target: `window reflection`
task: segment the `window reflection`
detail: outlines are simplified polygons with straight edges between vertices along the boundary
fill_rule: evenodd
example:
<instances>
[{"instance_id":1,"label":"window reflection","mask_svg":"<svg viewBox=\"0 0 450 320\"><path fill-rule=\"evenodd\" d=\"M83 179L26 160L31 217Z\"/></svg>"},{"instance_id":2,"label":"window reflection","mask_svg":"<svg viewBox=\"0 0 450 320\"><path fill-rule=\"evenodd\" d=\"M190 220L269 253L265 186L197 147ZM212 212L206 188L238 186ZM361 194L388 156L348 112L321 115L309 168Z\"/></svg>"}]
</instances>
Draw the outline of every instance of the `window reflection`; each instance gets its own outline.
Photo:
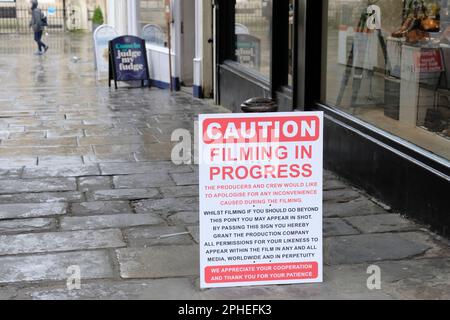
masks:
<instances>
[{"instance_id":1,"label":"window reflection","mask_svg":"<svg viewBox=\"0 0 450 320\"><path fill-rule=\"evenodd\" d=\"M327 85L325 99L328 104L334 105L362 119L403 138L447 159L450 159L450 47L449 6L447 0L387 0L383 1L349 0L329 0L327 52Z\"/></svg>"},{"instance_id":2,"label":"window reflection","mask_svg":"<svg viewBox=\"0 0 450 320\"><path fill-rule=\"evenodd\" d=\"M236 56L237 62L248 68L258 72L266 78L270 78L270 63L271 39L272 0L237 0L235 8L235 20L236 24L235 28L236 38Z\"/></svg>"},{"instance_id":3,"label":"window reflection","mask_svg":"<svg viewBox=\"0 0 450 320\"><path fill-rule=\"evenodd\" d=\"M155 45L162 46L167 46L168 36L168 30L167 23L165 19L165 0L140 0L139 20L140 24L140 28L143 38L148 42Z\"/></svg>"}]
</instances>

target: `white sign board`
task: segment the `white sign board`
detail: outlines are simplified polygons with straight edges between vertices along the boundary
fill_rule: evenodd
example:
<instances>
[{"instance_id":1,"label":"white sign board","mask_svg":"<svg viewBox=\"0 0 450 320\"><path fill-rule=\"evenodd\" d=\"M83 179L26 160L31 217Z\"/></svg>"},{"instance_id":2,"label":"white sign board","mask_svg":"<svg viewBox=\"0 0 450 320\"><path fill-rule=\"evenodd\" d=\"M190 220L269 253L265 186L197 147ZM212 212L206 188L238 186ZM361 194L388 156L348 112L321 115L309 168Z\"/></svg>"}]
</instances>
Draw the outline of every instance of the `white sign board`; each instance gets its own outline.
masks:
<instances>
[{"instance_id":1,"label":"white sign board","mask_svg":"<svg viewBox=\"0 0 450 320\"><path fill-rule=\"evenodd\" d=\"M200 243L201 287L206 288L322 282L323 266L322 240L323 216L323 114L319 112L296 113L279 114L209 115L200 116L199 166L200 184Z\"/></svg>"},{"instance_id":2,"label":"white sign board","mask_svg":"<svg viewBox=\"0 0 450 320\"><path fill-rule=\"evenodd\" d=\"M97 74L97 78L101 78L106 72L106 77L109 69L109 41L113 40L114 38L118 37L118 34L114 27L106 25L102 25L95 30L93 35L94 39L95 59Z\"/></svg>"}]
</instances>

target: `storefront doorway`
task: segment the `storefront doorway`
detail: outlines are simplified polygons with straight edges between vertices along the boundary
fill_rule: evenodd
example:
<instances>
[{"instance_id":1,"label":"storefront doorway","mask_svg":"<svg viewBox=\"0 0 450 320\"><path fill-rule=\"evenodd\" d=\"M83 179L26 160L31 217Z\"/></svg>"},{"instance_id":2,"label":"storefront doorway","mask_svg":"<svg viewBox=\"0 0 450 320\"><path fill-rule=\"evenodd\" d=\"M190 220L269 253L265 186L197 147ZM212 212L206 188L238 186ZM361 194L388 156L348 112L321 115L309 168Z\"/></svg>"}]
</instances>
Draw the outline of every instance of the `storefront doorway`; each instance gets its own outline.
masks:
<instances>
[{"instance_id":1,"label":"storefront doorway","mask_svg":"<svg viewBox=\"0 0 450 320\"><path fill-rule=\"evenodd\" d=\"M300 28L299 24L302 20L300 14L303 0L237 0L233 1L221 0L216 7L216 22L217 70L216 85L218 89L219 103L235 112L240 112L240 104L248 98L257 97L270 97L277 101L281 111L289 111L303 107L303 69L300 63L303 55L301 42L303 38L300 33L305 28Z\"/></svg>"},{"instance_id":2,"label":"storefront doorway","mask_svg":"<svg viewBox=\"0 0 450 320\"><path fill-rule=\"evenodd\" d=\"M181 60L181 71L180 78L182 86L192 87L193 84L194 72L195 44L195 0L184 0L180 1L182 20L180 28L181 42L181 52L180 56Z\"/></svg>"}]
</instances>

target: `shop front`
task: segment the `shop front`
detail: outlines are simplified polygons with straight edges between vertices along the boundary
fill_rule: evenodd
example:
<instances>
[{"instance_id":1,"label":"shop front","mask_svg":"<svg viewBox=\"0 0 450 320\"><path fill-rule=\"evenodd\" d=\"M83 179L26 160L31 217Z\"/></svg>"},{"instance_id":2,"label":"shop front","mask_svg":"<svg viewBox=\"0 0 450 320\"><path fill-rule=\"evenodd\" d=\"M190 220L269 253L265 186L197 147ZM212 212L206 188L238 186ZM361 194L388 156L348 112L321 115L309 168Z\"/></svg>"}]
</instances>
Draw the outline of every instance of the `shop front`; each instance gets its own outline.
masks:
<instances>
[{"instance_id":1,"label":"shop front","mask_svg":"<svg viewBox=\"0 0 450 320\"><path fill-rule=\"evenodd\" d=\"M114 27L118 34L122 35L127 34L141 37L146 41L147 55L149 60L151 84L156 87L178 91L182 86L191 87L195 97L210 97L212 93L212 73L211 68L212 54L212 44L207 41L212 39L212 21L212 8L211 0L109 0L108 24Z\"/></svg>"},{"instance_id":2,"label":"shop front","mask_svg":"<svg viewBox=\"0 0 450 320\"><path fill-rule=\"evenodd\" d=\"M450 185L450 39L450 26L449 5L447 0L381 0L377 1L355 0L323 1L317 19L322 18L322 33L321 60L311 59L311 64L321 70L320 95L312 98L317 102L315 108L325 111L328 117L327 162L328 166L357 184L366 188L371 194L392 206L393 210L403 212L433 227L440 232L448 235L450 231L449 199Z\"/></svg>"},{"instance_id":3,"label":"shop front","mask_svg":"<svg viewBox=\"0 0 450 320\"><path fill-rule=\"evenodd\" d=\"M326 113L325 163L327 167L392 207L393 211L407 214L411 217L431 226L440 233L448 235L450 231L450 23L449 4L447 0L308 0L290 1L224 0L218 2L216 15L217 41L217 76L218 102L236 112L243 101L251 97L262 96L275 98L282 110L320 110Z\"/></svg>"}]
</instances>

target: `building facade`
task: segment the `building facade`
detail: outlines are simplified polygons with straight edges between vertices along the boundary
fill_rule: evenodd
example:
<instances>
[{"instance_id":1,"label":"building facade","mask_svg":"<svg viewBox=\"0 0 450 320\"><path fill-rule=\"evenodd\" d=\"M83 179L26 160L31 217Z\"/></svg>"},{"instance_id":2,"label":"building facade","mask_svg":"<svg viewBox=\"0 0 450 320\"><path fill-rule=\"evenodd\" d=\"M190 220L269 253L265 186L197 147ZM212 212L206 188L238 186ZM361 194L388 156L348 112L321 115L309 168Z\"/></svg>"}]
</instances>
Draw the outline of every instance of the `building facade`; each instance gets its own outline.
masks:
<instances>
[{"instance_id":1,"label":"building facade","mask_svg":"<svg viewBox=\"0 0 450 320\"><path fill-rule=\"evenodd\" d=\"M450 99L450 69L449 4L446 0L403 1L399 0L379 1L374 5L362 0L308 0L290 1L222 0L217 3L217 37L218 102L238 113L241 101L254 96L268 96L278 101L281 110L320 110L326 113L325 165L396 210L429 225L442 234L449 234L450 220Z\"/></svg>"},{"instance_id":2,"label":"building facade","mask_svg":"<svg viewBox=\"0 0 450 320\"><path fill-rule=\"evenodd\" d=\"M327 167L392 207L394 211L404 213L446 235L450 233L450 95L450 7L447 0L390 0L374 2L363 0L139 0L116 0L116 5L122 2L121 16L128 19L128 26L123 22L123 30L141 36L146 25L156 25L163 35L161 40L149 45L152 70L155 83L166 88L171 81L175 90L181 85L192 86L195 97L214 97L216 102L235 112L240 112L240 103L251 97L270 97L277 101L281 112L319 110L326 114L325 162ZM169 69L169 42L172 65ZM125 6L129 13L124 15Z\"/></svg>"},{"instance_id":3,"label":"building facade","mask_svg":"<svg viewBox=\"0 0 450 320\"><path fill-rule=\"evenodd\" d=\"M207 0L108 0L108 19L107 23L115 28L119 34L127 34L140 36L146 39L150 70L153 85L162 88L171 88L179 91L182 86L192 87L193 95L197 97L211 97L213 93L212 65L213 59L213 49L212 2Z\"/></svg>"}]
</instances>

